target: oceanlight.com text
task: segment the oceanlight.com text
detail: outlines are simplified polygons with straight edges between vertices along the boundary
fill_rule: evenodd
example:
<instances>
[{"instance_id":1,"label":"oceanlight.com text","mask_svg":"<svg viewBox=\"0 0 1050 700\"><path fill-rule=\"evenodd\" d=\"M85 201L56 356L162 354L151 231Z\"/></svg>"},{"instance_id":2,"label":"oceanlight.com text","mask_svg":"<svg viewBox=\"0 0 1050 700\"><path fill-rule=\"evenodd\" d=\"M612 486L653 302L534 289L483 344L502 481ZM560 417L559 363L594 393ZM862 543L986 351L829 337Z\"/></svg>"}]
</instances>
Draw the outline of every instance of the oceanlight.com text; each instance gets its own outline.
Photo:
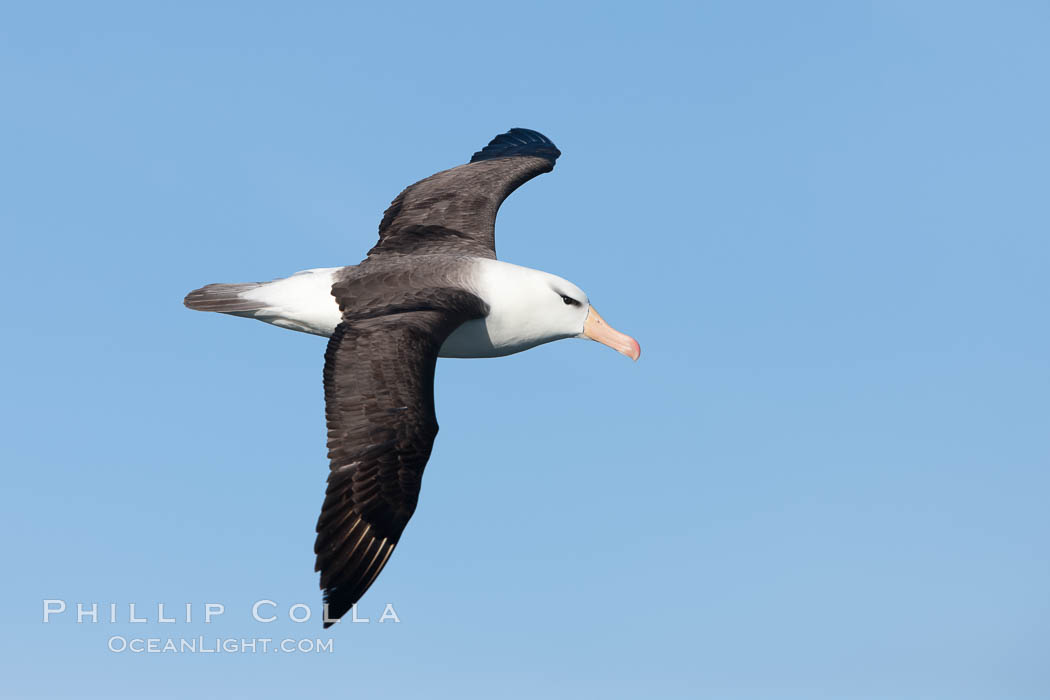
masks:
<instances>
[{"instance_id":1,"label":"oceanlight.com text","mask_svg":"<svg viewBox=\"0 0 1050 700\"><path fill-rule=\"evenodd\" d=\"M216 637L144 638L115 635L109 638L107 645L110 652L138 654L204 654L211 653L234 654L277 653L291 654L333 653L334 647L333 639L286 638L277 640L270 638L226 638Z\"/></svg>"}]
</instances>

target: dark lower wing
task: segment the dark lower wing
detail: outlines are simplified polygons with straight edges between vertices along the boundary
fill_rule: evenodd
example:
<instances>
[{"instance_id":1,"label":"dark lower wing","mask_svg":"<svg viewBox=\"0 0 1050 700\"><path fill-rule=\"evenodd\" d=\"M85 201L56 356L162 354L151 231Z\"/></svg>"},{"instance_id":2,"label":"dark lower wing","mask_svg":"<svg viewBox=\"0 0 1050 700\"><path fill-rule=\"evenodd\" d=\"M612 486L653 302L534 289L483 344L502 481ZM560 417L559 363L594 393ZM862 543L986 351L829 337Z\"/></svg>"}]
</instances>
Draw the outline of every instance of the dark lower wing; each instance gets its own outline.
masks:
<instances>
[{"instance_id":1,"label":"dark lower wing","mask_svg":"<svg viewBox=\"0 0 1050 700\"><path fill-rule=\"evenodd\" d=\"M341 323L331 338L326 353L324 380L330 466L326 496L317 526L316 561L329 619L336 620L349 611L368 589L388 561L417 503L421 478L438 430L433 401L433 381L438 350L450 332L463 321L443 311L423 310Z\"/></svg>"}]
</instances>

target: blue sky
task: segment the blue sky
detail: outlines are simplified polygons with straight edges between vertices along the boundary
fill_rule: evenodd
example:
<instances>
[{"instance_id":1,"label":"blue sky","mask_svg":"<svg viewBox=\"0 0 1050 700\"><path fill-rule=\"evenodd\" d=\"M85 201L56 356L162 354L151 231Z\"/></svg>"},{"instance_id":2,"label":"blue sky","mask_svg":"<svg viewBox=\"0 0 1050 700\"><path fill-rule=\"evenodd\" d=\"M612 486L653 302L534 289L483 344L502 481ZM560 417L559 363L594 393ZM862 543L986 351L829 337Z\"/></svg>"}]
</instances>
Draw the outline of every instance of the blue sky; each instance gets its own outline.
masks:
<instances>
[{"instance_id":1,"label":"blue sky","mask_svg":"<svg viewBox=\"0 0 1050 700\"><path fill-rule=\"evenodd\" d=\"M0 694L12 697L275 697L336 693L353 697L852 698L1045 698L1050 691L1050 513L1049 140L1050 11L1044 3L408 3L394 4L8 3L0 11L0 229L4 234L4 489L0 522L8 574L3 583ZM637 365L596 344L567 340L502 360L440 362L436 385L441 432L424 480L421 503L393 559L360 606L373 619L392 602L400 624L295 625L283 617L292 603L319 604L311 545L326 472L321 381L324 340L181 307L184 293L207 282L267 280L309 267L355 264L373 243L381 211L405 184L467 159L491 137L515 125L547 133L565 153L554 172L525 185L502 208L497 232L501 258L566 276L584 288L609 322L640 339L644 354ZM110 636L333 638L333 654L132 654L107 651ZM223 602L228 610L215 624L41 623L44 598L151 606ZM262 626L248 615L257 599L277 600L283 620Z\"/></svg>"}]
</instances>

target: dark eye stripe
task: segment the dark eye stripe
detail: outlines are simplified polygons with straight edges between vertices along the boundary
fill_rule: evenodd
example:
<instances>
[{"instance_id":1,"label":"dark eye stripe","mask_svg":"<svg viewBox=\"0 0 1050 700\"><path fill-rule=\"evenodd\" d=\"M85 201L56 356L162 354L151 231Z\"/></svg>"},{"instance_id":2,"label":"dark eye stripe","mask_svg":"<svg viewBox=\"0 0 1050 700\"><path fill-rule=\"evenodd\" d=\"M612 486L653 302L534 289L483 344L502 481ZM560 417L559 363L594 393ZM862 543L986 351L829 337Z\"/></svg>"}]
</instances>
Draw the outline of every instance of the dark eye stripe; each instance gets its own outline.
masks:
<instances>
[{"instance_id":1,"label":"dark eye stripe","mask_svg":"<svg viewBox=\"0 0 1050 700\"><path fill-rule=\"evenodd\" d=\"M551 288L555 293L560 296L563 302L567 305L578 306L582 306L581 302L570 297L562 293L556 289Z\"/></svg>"}]
</instances>

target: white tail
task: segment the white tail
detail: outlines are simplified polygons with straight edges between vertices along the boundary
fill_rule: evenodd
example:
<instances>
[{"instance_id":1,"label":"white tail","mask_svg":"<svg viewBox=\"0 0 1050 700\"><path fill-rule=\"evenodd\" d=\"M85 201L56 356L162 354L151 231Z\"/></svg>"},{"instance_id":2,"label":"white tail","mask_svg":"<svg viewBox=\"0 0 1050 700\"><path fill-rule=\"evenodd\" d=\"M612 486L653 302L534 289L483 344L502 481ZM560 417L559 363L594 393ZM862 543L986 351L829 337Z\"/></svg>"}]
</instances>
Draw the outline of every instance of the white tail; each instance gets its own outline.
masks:
<instances>
[{"instance_id":1,"label":"white tail","mask_svg":"<svg viewBox=\"0 0 1050 700\"><path fill-rule=\"evenodd\" d=\"M211 284L191 292L184 298L184 304L190 309L223 313L257 319L284 328L329 337L342 318L337 303L331 292L335 273L342 268L319 268L299 272L290 277L262 283Z\"/></svg>"}]
</instances>

